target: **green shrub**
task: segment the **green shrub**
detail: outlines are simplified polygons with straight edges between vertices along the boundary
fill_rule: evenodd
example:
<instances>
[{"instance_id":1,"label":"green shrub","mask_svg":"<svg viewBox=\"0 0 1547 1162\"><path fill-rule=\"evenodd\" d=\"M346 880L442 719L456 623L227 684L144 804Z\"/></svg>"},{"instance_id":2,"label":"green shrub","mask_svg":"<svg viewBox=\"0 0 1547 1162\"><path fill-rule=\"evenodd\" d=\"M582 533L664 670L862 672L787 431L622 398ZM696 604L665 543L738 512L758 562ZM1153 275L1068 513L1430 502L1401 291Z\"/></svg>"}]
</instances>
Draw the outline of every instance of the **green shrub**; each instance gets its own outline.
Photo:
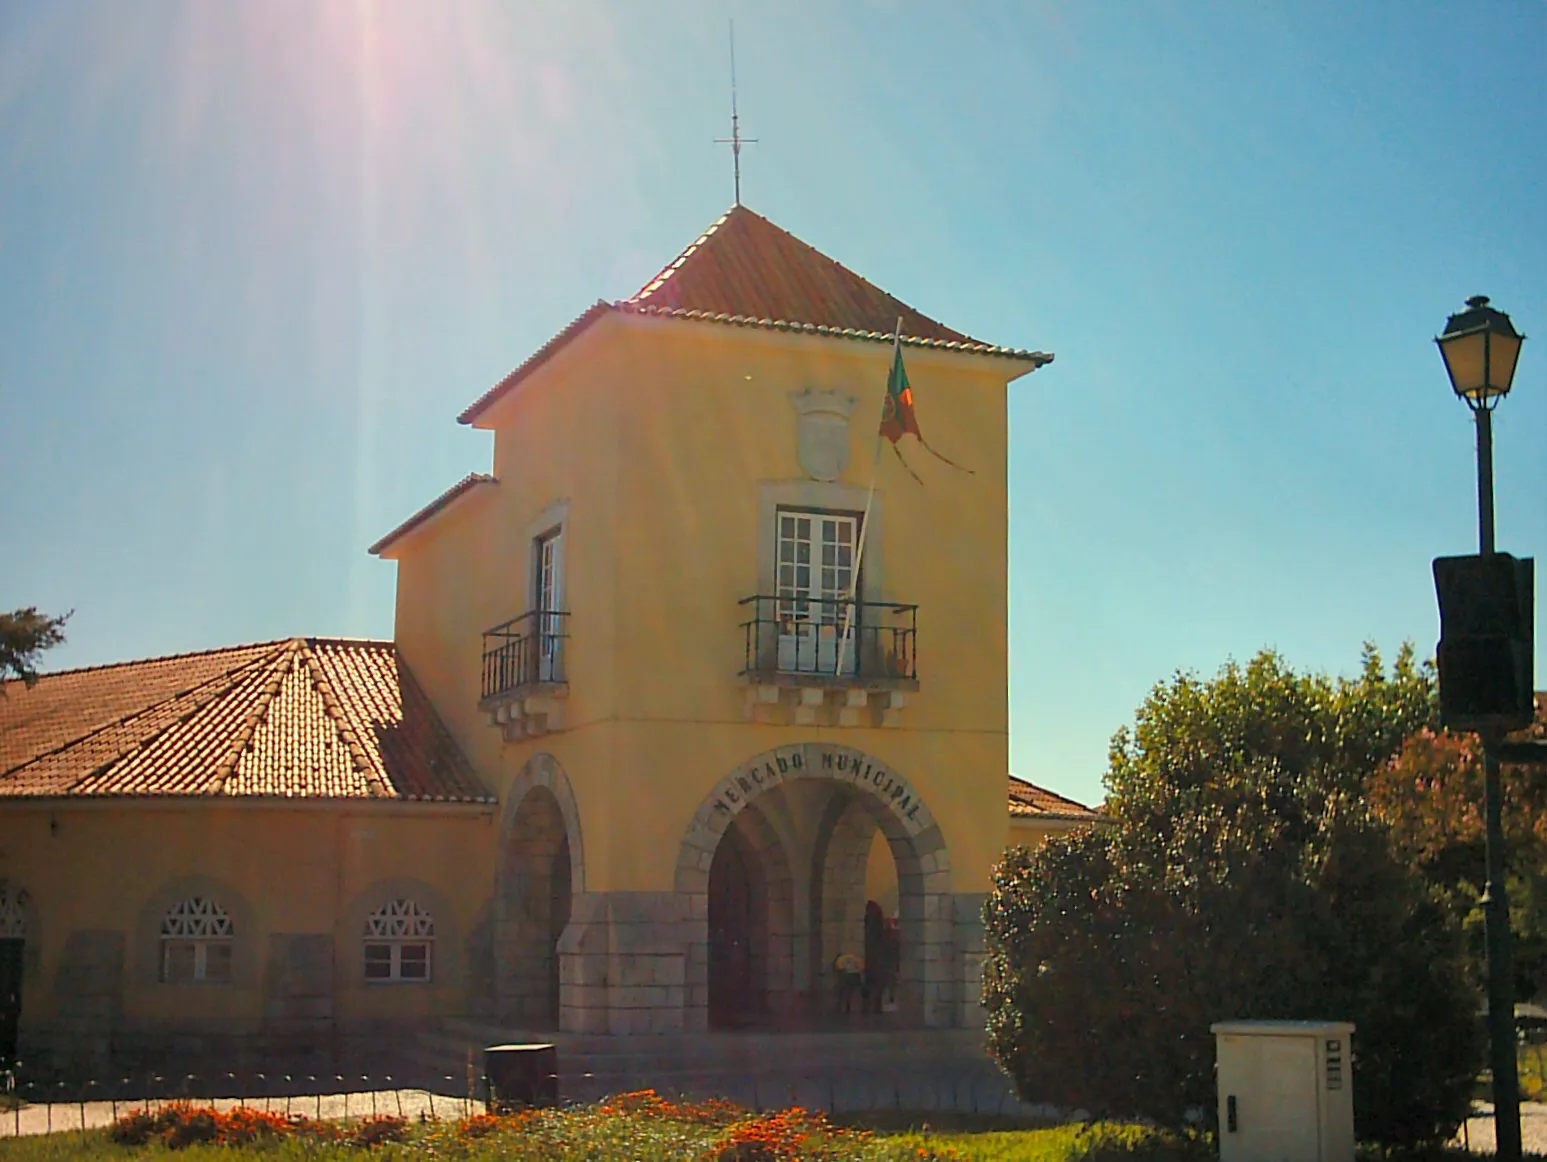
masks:
<instances>
[{"instance_id":1,"label":"green shrub","mask_svg":"<svg viewBox=\"0 0 1547 1162\"><path fill-rule=\"evenodd\" d=\"M1181 1133L1158 1127L1102 1122L1091 1124L1080 1131L1072 1145L1070 1162L1207 1162L1215 1157L1214 1145L1205 1135L1191 1133Z\"/></svg>"},{"instance_id":2,"label":"green shrub","mask_svg":"<svg viewBox=\"0 0 1547 1162\"><path fill-rule=\"evenodd\" d=\"M1371 817L1358 794L1364 781L1428 716L1432 685L1405 654L1389 680L1371 654L1361 680L1341 683L1293 675L1270 653L1243 668L1228 666L1210 683L1183 676L1155 690L1138 713L1136 727L1114 739L1108 782L1110 825L1007 854L985 912L989 941L984 985L991 1048L1025 1098L1183 1127L1190 1108L1215 1114L1213 1022L1240 1018L1345 1019L1354 1022L1353 1081L1357 1131L1366 1139L1401 1146L1442 1142L1453 1134L1467 1109L1482 1051L1458 931L1420 876L1397 860L1384 827Z\"/></svg>"}]
</instances>

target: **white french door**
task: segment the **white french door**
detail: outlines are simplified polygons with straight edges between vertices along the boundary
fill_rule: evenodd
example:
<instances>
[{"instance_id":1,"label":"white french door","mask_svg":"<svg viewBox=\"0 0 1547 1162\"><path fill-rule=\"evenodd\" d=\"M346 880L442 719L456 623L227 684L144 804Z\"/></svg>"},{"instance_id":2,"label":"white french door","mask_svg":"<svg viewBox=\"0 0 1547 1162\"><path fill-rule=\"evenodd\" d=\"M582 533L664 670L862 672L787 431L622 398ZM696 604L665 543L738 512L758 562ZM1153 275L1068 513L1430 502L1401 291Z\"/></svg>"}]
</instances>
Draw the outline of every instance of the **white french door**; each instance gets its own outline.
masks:
<instances>
[{"instance_id":1,"label":"white french door","mask_svg":"<svg viewBox=\"0 0 1547 1162\"><path fill-rule=\"evenodd\" d=\"M848 634L842 653L842 673L853 674L857 667L857 610L846 618L850 598L854 596L855 565L859 520L854 515L779 510L777 531L778 665L783 672L836 673L839 664L840 640L847 620Z\"/></svg>"},{"instance_id":2,"label":"white french door","mask_svg":"<svg viewBox=\"0 0 1547 1162\"><path fill-rule=\"evenodd\" d=\"M562 619L557 615L564 612L564 546L563 531L561 527L539 538L536 544L536 568L534 601L537 613L538 655L538 682L564 682L562 652Z\"/></svg>"}]
</instances>

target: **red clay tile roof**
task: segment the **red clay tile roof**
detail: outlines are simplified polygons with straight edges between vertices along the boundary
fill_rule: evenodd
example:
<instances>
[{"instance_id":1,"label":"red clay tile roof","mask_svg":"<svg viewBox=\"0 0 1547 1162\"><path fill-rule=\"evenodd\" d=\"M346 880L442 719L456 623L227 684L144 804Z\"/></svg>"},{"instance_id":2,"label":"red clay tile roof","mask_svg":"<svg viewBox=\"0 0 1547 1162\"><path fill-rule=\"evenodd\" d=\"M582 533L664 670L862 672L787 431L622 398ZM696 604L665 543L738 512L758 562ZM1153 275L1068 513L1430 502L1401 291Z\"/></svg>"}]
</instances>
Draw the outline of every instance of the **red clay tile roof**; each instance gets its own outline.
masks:
<instances>
[{"instance_id":1,"label":"red clay tile roof","mask_svg":"<svg viewBox=\"0 0 1547 1162\"><path fill-rule=\"evenodd\" d=\"M744 206L734 206L623 306L667 312L689 311L804 324L818 324L837 329L894 334L900 316L905 336L959 343L978 342L926 316Z\"/></svg>"},{"instance_id":2,"label":"red clay tile roof","mask_svg":"<svg viewBox=\"0 0 1547 1162\"><path fill-rule=\"evenodd\" d=\"M476 803L495 803L495 796L482 785L390 642L300 638L44 675L32 689L17 681L0 684L0 797L215 796L247 798L374 799Z\"/></svg>"},{"instance_id":3,"label":"red clay tile roof","mask_svg":"<svg viewBox=\"0 0 1547 1162\"><path fill-rule=\"evenodd\" d=\"M378 555L401 537L428 520L459 498L481 485L498 483L492 475L480 473L471 473L424 506L370 546L368 552L373 555Z\"/></svg>"},{"instance_id":4,"label":"red clay tile roof","mask_svg":"<svg viewBox=\"0 0 1547 1162\"><path fill-rule=\"evenodd\" d=\"M729 324L873 342L893 343L899 316L903 321L902 344L1010 358L1041 366L1053 360L1052 354L983 343L929 318L746 207L738 204L716 221L678 257L631 298L615 303L598 301L459 415L459 422L470 425L497 400L605 314L617 312Z\"/></svg>"},{"instance_id":5,"label":"red clay tile roof","mask_svg":"<svg viewBox=\"0 0 1547 1162\"><path fill-rule=\"evenodd\" d=\"M1012 775L1009 779L1009 812L1012 817L1022 817L1064 820L1084 820L1095 821L1105 818L1102 812L1087 807L1075 801Z\"/></svg>"}]
</instances>

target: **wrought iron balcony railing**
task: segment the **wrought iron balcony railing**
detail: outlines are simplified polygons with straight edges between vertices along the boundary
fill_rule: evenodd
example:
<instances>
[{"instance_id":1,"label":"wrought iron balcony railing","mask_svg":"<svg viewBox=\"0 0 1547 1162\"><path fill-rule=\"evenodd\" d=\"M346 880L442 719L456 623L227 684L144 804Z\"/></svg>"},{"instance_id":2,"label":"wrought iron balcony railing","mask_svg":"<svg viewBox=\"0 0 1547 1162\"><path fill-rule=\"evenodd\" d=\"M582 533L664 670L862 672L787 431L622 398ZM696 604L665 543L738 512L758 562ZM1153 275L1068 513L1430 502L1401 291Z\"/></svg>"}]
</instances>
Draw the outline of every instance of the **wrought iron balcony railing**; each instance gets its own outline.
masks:
<instances>
[{"instance_id":1,"label":"wrought iron balcony railing","mask_svg":"<svg viewBox=\"0 0 1547 1162\"><path fill-rule=\"evenodd\" d=\"M538 685L557 685L566 683L565 651L569 613L565 612L539 610L531 611L486 631L483 636L482 679L482 698L486 700Z\"/></svg>"},{"instance_id":2,"label":"wrought iron balcony railing","mask_svg":"<svg viewBox=\"0 0 1547 1162\"><path fill-rule=\"evenodd\" d=\"M744 676L773 677L795 675L816 678L848 679L861 682L916 681L917 605L761 595L742 599L739 603L751 616L742 625L745 637Z\"/></svg>"}]
</instances>

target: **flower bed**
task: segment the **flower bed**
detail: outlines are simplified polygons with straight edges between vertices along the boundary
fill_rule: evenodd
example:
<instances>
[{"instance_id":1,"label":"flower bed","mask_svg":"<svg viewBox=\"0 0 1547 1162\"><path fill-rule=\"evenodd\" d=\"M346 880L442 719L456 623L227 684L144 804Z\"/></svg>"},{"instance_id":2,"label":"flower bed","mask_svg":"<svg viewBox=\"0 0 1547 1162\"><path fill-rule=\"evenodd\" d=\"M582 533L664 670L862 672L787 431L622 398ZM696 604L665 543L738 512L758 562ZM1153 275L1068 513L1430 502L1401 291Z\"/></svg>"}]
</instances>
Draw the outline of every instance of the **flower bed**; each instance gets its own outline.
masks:
<instances>
[{"instance_id":1,"label":"flower bed","mask_svg":"<svg viewBox=\"0 0 1547 1162\"><path fill-rule=\"evenodd\" d=\"M724 1101L673 1101L649 1090L620 1094L591 1106L474 1115L458 1119L376 1117L336 1122L240 1107L224 1110L183 1101L126 1112L106 1130L38 1135L0 1144L0 1162L155 1162L155 1157L175 1150L189 1162L362 1162L366 1156L385 1162L821 1162L1205 1162L1215 1154L1206 1138L1181 1139L1162 1131L1103 1123L1015 1129L990 1119L951 1131L906 1128L914 1123L899 1116L889 1119L893 1132L835 1125L822 1115L797 1108L761 1113Z\"/></svg>"},{"instance_id":2,"label":"flower bed","mask_svg":"<svg viewBox=\"0 0 1547 1162\"><path fill-rule=\"evenodd\" d=\"M617 1095L598 1105L566 1110L530 1110L509 1114L478 1114L454 1121L427 1120L415 1125L402 1117L380 1116L342 1124L242 1107L224 1111L183 1101L126 1112L111 1125L106 1137L118 1146L181 1149L197 1146L262 1147L293 1140L341 1152L393 1147L398 1151L438 1157L485 1156L508 1158L678 1158L704 1162L828 1162L841 1159L924 1162L958 1158L956 1153L880 1138L869 1131L834 1126L823 1115L797 1108L761 1114L722 1100L672 1101L650 1090Z\"/></svg>"},{"instance_id":3,"label":"flower bed","mask_svg":"<svg viewBox=\"0 0 1547 1162\"><path fill-rule=\"evenodd\" d=\"M410 1126L405 1118L387 1115L375 1116L347 1124L313 1119L300 1115L283 1115L246 1106L223 1111L188 1102L171 1102L153 1109L132 1109L115 1120L106 1132L110 1141L123 1146L159 1145L173 1150L198 1145L242 1146L275 1139L291 1138L365 1148L407 1140Z\"/></svg>"}]
</instances>

